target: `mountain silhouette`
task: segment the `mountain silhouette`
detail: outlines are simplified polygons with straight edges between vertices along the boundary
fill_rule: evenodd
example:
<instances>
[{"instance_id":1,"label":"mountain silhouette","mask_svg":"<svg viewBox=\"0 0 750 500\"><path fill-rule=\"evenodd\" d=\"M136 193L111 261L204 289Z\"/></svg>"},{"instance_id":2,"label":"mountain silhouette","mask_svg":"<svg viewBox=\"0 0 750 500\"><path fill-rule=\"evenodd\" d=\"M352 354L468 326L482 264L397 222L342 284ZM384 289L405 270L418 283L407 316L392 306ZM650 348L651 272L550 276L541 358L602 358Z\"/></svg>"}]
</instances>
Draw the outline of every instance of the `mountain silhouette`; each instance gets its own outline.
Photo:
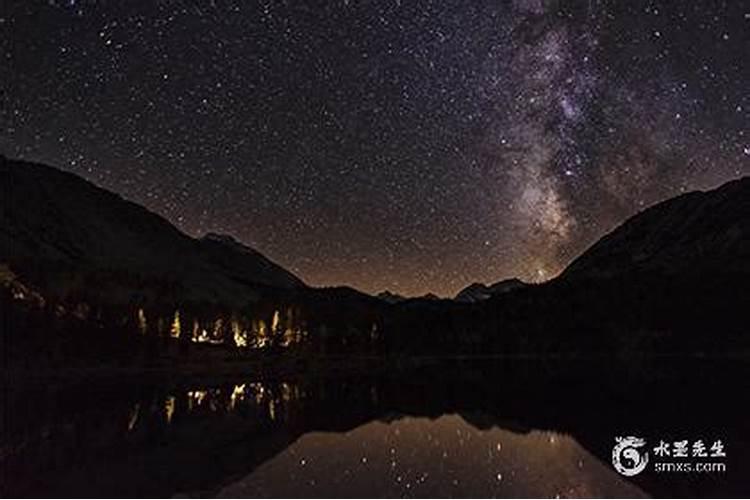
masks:
<instances>
[{"instance_id":1,"label":"mountain silhouette","mask_svg":"<svg viewBox=\"0 0 750 500\"><path fill-rule=\"evenodd\" d=\"M275 333L305 330L305 348L321 353L436 354L546 354L628 356L635 353L739 353L748 348L741 318L748 296L750 269L750 178L733 181L711 191L691 193L657 204L625 222L577 258L556 280L533 285L509 279L492 285L471 284L453 300L441 300L431 295L405 300L390 293L373 297L346 287L312 288L253 249L226 235L210 234L198 239L185 235L163 218L75 175L46 166L3 159L0 170L5 202L0 207L0 233L6 243L0 250L0 276L4 285L2 300L11 307L17 330L14 338L35 338L38 344L15 344L18 352L31 353L55 334L46 318L58 316L57 304L69 312L56 328L69 332L81 332L84 323L93 329L67 351L88 347L93 337L103 342L99 347L88 349L93 357L109 348L99 330L120 326L120 341L136 352L144 347L133 337L144 314L159 336L164 336L180 309L183 319L232 350L234 343L229 321L254 339L270 324ZM21 305L15 296L34 297L35 307ZM159 350L149 346L151 359L159 357Z\"/></svg>"},{"instance_id":2,"label":"mountain silhouette","mask_svg":"<svg viewBox=\"0 0 750 500\"><path fill-rule=\"evenodd\" d=\"M100 188L76 175L43 165L2 158L0 162L0 177L5 188L5 201L0 207L0 231L5 242L0 259L27 282L54 296L62 297L85 291L86 295L104 303L126 303L136 298L158 300L167 298L179 302L216 302L239 305L255 300L264 288L295 289L306 287L300 279L254 250L229 237L211 234L197 240L183 233L162 217L105 189Z\"/></svg>"},{"instance_id":3,"label":"mountain silhouette","mask_svg":"<svg viewBox=\"0 0 750 500\"><path fill-rule=\"evenodd\" d=\"M473 283L459 292L454 299L459 302L478 302L489 299L494 296L502 294L525 287L527 284L516 278L499 281L495 284L487 285L480 283Z\"/></svg>"},{"instance_id":4,"label":"mountain silhouette","mask_svg":"<svg viewBox=\"0 0 750 500\"><path fill-rule=\"evenodd\" d=\"M385 302L390 304L394 304L402 302L409 299L408 298L398 294L386 290L381 292L376 295L377 298Z\"/></svg>"},{"instance_id":5,"label":"mountain silhouette","mask_svg":"<svg viewBox=\"0 0 750 500\"><path fill-rule=\"evenodd\" d=\"M704 192L691 192L657 204L634 216L610 233L602 238L569 265L561 275L562 279L595 278L608 278L635 272L646 272L670 275L705 272L736 273L750 273L750 176L724 184L716 189Z\"/></svg>"},{"instance_id":6,"label":"mountain silhouette","mask_svg":"<svg viewBox=\"0 0 750 500\"><path fill-rule=\"evenodd\" d=\"M749 347L744 326L744 310L750 299L750 237L750 178L742 178L710 191L690 193L658 204L631 218L581 255L558 278L539 284L520 286L502 293L489 294L483 285L470 286L451 302L397 304L388 320L387 331L409 333L389 336L390 352L453 355L457 353L474 354L592 356L624 360L653 355L686 356L744 356Z\"/></svg>"}]
</instances>

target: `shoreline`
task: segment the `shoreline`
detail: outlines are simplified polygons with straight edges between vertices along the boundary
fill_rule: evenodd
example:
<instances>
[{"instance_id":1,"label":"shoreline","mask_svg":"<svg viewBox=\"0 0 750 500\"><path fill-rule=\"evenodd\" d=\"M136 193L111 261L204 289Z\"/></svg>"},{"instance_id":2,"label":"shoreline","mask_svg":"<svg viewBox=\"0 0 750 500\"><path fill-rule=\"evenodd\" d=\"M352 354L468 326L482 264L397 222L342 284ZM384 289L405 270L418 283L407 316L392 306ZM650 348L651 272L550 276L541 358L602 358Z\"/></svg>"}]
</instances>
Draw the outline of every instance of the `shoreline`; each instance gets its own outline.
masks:
<instances>
[{"instance_id":1,"label":"shoreline","mask_svg":"<svg viewBox=\"0 0 750 500\"><path fill-rule=\"evenodd\" d=\"M750 353L717 354L709 353L678 353L664 354L644 353L627 357L590 354L557 353L552 354L502 355L426 355L392 356L373 355L289 356L274 354L217 362L192 361L172 363L86 365L61 367L4 366L0 373L5 384L21 384L40 382L60 382L65 384L90 381L105 382L109 381L122 382L187 380L235 380L245 378L261 380L342 377L398 377L425 370L440 368L469 372L480 368L506 369L510 371L532 367L547 368L560 374L595 375L605 372L613 375L623 373L645 377L663 375L668 372L680 375L702 375L691 370L693 363L719 363L721 369L725 366L750 366Z\"/></svg>"}]
</instances>

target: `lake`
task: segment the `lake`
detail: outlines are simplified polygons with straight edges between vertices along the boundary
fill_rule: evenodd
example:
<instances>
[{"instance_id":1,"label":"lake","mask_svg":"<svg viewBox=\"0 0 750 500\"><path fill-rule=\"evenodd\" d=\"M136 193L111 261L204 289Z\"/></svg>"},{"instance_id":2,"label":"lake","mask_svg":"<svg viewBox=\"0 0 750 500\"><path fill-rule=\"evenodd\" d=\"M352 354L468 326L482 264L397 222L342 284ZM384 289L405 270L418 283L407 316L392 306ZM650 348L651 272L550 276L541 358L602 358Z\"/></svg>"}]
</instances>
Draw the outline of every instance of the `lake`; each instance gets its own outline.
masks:
<instances>
[{"instance_id":1,"label":"lake","mask_svg":"<svg viewBox=\"0 0 750 500\"><path fill-rule=\"evenodd\" d=\"M661 370L659 376L609 370L571 362L464 362L433 363L384 376L344 373L306 374L284 379L175 377L132 380L62 381L39 380L7 385L3 399L2 495L305 497L542 497L747 496L749 425L740 405L748 393L743 365L699 363L692 369ZM683 439L711 443L720 438L725 445L725 457L702 460L726 464L723 472L655 472L657 459L652 449L661 439L672 443ZM615 438L633 435L646 439L651 461L649 468L634 476L621 475L611 464ZM678 462L693 462L693 458L673 458Z\"/></svg>"}]
</instances>

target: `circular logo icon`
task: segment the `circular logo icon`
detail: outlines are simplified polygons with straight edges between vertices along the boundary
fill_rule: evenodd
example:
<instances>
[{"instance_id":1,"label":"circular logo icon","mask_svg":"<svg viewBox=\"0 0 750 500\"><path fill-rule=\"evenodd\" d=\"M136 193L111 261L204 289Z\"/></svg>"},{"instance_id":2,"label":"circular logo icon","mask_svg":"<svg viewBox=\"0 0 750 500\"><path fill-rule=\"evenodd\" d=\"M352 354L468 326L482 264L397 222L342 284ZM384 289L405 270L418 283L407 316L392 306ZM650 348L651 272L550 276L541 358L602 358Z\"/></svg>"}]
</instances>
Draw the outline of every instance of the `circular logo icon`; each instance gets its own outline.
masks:
<instances>
[{"instance_id":1,"label":"circular logo icon","mask_svg":"<svg viewBox=\"0 0 750 500\"><path fill-rule=\"evenodd\" d=\"M625 476L633 476L638 474L644 470L648 462L648 453L639 449L646 444L645 440L634 436L626 437L615 437L616 443L612 452L612 463L617 472Z\"/></svg>"}]
</instances>

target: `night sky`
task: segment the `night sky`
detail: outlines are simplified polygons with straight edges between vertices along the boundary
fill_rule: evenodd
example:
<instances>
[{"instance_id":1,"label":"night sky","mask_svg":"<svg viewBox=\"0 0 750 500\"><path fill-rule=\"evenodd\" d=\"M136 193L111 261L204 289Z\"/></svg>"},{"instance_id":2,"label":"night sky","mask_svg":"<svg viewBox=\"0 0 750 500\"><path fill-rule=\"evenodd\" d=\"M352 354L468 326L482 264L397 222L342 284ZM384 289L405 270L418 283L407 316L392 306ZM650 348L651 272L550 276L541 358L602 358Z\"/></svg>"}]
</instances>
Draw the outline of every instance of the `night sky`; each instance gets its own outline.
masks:
<instances>
[{"instance_id":1,"label":"night sky","mask_svg":"<svg viewBox=\"0 0 750 500\"><path fill-rule=\"evenodd\" d=\"M268 255L312 285L346 284L370 292L452 295L472 281L490 282L513 277L536 282L551 278L596 239L645 206L688 190L705 189L750 173L750 3L739 1L481 1L335 0L303 6L303 2L208 1L3 0L0 13L0 149L6 156L48 163L76 173L160 213L189 234L228 233Z\"/></svg>"}]
</instances>

